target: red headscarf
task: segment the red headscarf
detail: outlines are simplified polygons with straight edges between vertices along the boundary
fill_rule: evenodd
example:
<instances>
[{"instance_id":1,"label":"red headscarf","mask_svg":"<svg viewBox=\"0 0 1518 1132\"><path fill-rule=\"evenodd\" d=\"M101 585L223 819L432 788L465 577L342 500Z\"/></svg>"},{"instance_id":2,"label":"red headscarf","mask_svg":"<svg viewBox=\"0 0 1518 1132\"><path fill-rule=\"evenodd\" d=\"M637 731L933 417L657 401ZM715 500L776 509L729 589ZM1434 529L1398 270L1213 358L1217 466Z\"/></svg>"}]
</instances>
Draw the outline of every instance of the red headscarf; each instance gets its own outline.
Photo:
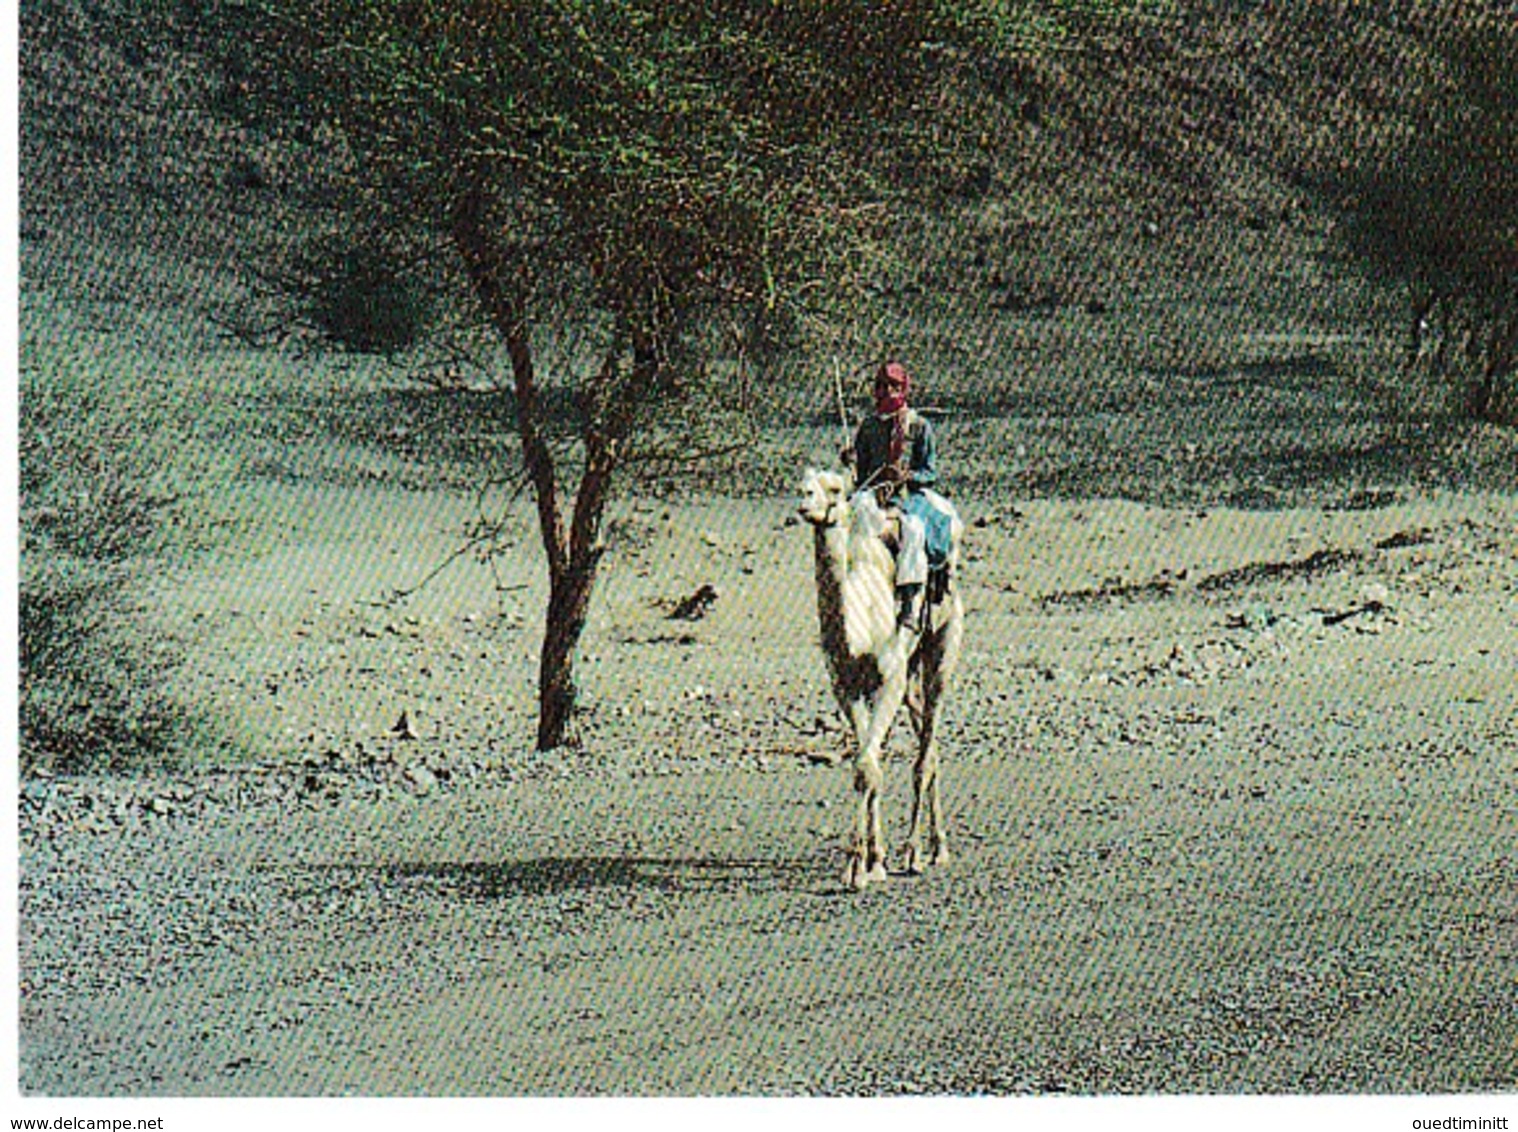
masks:
<instances>
[{"instance_id":1,"label":"red headscarf","mask_svg":"<svg viewBox=\"0 0 1518 1132\"><path fill-rule=\"evenodd\" d=\"M876 407L877 413L883 416L896 414L906 407L911 383L910 374L901 363L893 361L883 364L877 373L875 387ZM890 389L884 388L890 382Z\"/></svg>"}]
</instances>

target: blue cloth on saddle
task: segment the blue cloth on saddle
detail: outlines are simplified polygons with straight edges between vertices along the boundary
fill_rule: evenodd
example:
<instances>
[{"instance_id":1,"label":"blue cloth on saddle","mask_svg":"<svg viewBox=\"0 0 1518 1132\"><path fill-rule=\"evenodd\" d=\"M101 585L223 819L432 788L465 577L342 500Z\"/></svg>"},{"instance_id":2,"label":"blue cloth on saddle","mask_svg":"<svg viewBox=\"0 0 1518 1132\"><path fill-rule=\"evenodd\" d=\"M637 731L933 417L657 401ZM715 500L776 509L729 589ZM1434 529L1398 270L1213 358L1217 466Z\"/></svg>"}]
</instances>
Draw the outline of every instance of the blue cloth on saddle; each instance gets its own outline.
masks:
<instances>
[{"instance_id":1,"label":"blue cloth on saddle","mask_svg":"<svg viewBox=\"0 0 1518 1132\"><path fill-rule=\"evenodd\" d=\"M898 502L901 510L920 519L926 530L926 545L930 570L939 570L946 564L952 547L953 527L957 514L953 506L946 498L933 490L911 490Z\"/></svg>"}]
</instances>

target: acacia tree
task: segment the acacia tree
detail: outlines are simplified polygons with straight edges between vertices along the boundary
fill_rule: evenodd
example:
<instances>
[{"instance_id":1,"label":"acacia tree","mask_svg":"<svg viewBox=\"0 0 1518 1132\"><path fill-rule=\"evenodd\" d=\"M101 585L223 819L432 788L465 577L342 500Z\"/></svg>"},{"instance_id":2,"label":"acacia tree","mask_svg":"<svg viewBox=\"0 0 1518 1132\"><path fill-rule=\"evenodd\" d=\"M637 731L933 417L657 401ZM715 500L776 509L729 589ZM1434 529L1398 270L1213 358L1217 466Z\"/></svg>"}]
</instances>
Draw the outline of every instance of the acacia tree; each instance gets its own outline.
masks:
<instances>
[{"instance_id":1,"label":"acacia tree","mask_svg":"<svg viewBox=\"0 0 1518 1132\"><path fill-rule=\"evenodd\" d=\"M1285 20L1285 45L1317 78L1298 89L1336 91L1336 97L1300 109L1306 143L1284 150L1299 176L1337 216L1336 237L1346 250L1378 276L1403 289L1407 299L1409 363L1430 363L1444 378L1464 384L1466 409L1478 420L1518 412L1499 398L1500 382L1518 369L1518 24L1509 5L1485 0L1449 0L1438 5L1406 0L1347 10L1332 0L1314 0L1296 7Z\"/></svg>"},{"instance_id":2,"label":"acacia tree","mask_svg":"<svg viewBox=\"0 0 1518 1132\"><path fill-rule=\"evenodd\" d=\"M308 5L232 0L244 85L267 93L281 114L340 129L361 181L390 206L390 222L445 232L481 308L506 346L524 469L533 491L550 588L539 674L539 749L561 745L575 705L574 661L602 553L601 523L613 481L634 439L679 391L687 346L715 310L773 313L854 289L905 191L931 184L934 163L970 137L961 108L972 61L1033 31L1066 33L1150 5L1088 0L1049 4L852 0L786 5L746 0L594 2L590 0L313 0ZM600 354L584 371L556 375L572 389L579 458L567 469L546 440L543 353L536 335L546 293L560 290L574 279Z\"/></svg>"}]
</instances>

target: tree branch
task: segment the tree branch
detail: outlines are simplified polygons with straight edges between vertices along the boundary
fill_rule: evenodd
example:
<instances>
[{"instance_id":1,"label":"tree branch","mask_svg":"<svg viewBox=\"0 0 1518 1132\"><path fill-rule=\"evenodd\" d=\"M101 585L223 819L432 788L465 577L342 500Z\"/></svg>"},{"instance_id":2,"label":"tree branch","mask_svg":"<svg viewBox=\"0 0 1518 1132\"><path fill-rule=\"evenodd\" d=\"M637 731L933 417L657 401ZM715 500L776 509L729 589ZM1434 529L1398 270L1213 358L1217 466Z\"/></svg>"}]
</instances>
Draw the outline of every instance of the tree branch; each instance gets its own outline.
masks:
<instances>
[{"instance_id":1,"label":"tree branch","mask_svg":"<svg viewBox=\"0 0 1518 1132\"><path fill-rule=\"evenodd\" d=\"M452 232L471 282L488 316L506 344L512 370L518 428L526 469L534 487L540 532L552 579L561 577L566 567L569 547L558 497L554 459L541 431L542 413L533 361L526 307L529 282L526 265L507 266L486 226L484 191L476 184L467 184L455 202L452 217Z\"/></svg>"}]
</instances>

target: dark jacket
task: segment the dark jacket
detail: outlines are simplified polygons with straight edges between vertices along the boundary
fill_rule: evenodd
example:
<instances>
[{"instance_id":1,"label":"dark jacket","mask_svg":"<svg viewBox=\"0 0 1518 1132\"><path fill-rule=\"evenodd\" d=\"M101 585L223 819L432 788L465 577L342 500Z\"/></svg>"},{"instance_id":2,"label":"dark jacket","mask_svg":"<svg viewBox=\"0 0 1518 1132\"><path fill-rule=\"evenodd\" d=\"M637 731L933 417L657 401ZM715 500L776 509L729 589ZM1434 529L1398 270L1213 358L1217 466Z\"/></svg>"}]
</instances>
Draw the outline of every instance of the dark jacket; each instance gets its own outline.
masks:
<instances>
[{"instance_id":1,"label":"dark jacket","mask_svg":"<svg viewBox=\"0 0 1518 1132\"><path fill-rule=\"evenodd\" d=\"M854 464L856 483L860 488L876 486L881 480L881 473L888 461L893 427L893 419L872 415L861 423L856 433L854 444ZM906 448L903 461L907 472L906 488L910 491L932 486L937 482L936 450L932 427L929 421L913 410L908 409Z\"/></svg>"}]
</instances>

